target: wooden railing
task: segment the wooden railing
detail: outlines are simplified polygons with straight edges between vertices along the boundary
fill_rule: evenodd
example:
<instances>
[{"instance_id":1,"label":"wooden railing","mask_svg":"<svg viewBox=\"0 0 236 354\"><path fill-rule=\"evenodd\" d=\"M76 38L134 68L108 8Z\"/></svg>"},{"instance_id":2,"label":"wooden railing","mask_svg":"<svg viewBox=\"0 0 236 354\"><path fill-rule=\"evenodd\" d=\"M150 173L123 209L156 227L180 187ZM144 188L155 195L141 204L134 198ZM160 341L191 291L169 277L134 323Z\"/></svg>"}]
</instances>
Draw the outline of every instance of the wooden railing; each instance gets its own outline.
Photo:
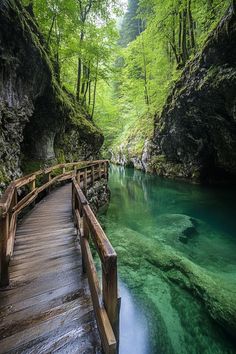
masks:
<instances>
[{"instance_id":1,"label":"wooden railing","mask_svg":"<svg viewBox=\"0 0 236 354\"><path fill-rule=\"evenodd\" d=\"M42 170L37 171L29 175L16 180L11 183L0 200L0 216L1 266L0 270L1 280L0 286L7 286L9 283L9 262L13 253L15 236L18 216L26 207L33 203L40 196L43 191L49 192L52 185L60 181L72 180L72 210L80 239L82 254L83 270L87 272L90 290L96 319L104 352L108 354L118 353L119 333L119 314L120 300L118 297L117 274L117 256L109 241L90 207L86 198L87 188L96 181L102 178L108 178L108 160L100 160L98 161L92 161L61 164ZM101 289L95 265L89 244L90 234L100 258L102 267L102 291ZM19 192L23 190L24 196L20 198Z\"/></svg>"},{"instance_id":2,"label":"wooden railing","mask_svg":"<svg viewBox=\"0 0 236 354\"><path fill-rule=\"evenodd\" d=\"M76 175L78 176L78 170L84 176L85 180L84 184L86 191L87 178L96 168L97 175L101 174L102 166L107 166L107 161L83 161L72 163L61 164L42 170L37 171L27 176L25 176L14 181L9 185L4 194L0 200L0 244L1 248L0 259L0 286L7 286L9 283L9 276L8 267L10 259L13 253L15 235L18 215L28 206L33 203L41 195L43 191L50 191L50 187L57 182L63 181L71 179ZM24 194L24 197L20 197L19 193Z\"/></svg>"},{"instance_id":3,"label":"wooden railing","mask_svg":"<svg viewBox=\"0 0 236 354\"><path fill-rule=\"evenodd\" d=\"M1 278L1 286L7 286L9 283L9 273L8 268L10 259L13 254L15 236L18 216L24 208L35 202L38 196L44 191L50 191L50 187L57 182L68 180L72 179L72 207L75 223L77 227L80 238L82 253L83 270L87 273L94 310L104 352L109 353L118 353L119 331L119 313L120 301L118 298L117 275L117 256L105 234L91 209L85 196L88 187L101 178L108 178L108 161L102 160L100 161L92 161L61 164L42 170L37 171L29 175L13 181L6 190L0 201L0 216L1 266L0 272ZM90 234L96 248L102 264L102 292L100 286L96 269L89 244L89 240ZM18 192L24 188L24 195L20 200Z\"/></svg>"},{"instance_id":4,"label":"wooden railing","mask_svg":"<svg viewBox=\"0 0 236 354\"><path fill-rule=\"evenodd\" d=\"M82 255L83 269L87 273L92 300L97 323L102 343L103 349L105 353L118 353L119 333L119 316L120 300L118 297L117 274L117 255L105 234L89 205L87 200L81 188L80 170L77 175L72 181L72 205L75 222L80 236L80 240ZM100 259L102 267L102 292L99 282L97 272L90 247L90 238L96 249ZM107 177L107 164L104 164L104 168L98 170L98 178ZM96 172L93 165L91 167L90 181L97 180ZM87 183L84 183L87 178L83 178L83 190L86 191Z\"/></svg>"}]
</instances>

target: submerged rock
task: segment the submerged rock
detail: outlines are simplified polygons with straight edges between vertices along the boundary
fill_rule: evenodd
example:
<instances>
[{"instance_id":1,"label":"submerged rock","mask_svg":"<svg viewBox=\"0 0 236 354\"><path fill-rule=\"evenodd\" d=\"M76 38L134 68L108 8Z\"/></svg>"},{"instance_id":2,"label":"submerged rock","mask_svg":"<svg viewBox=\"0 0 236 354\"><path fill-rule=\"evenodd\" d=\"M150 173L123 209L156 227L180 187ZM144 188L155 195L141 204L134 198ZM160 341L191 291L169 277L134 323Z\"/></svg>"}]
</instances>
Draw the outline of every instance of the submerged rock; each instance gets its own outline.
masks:
<instances>
[{"instance_id":1,"label":"submerged rock","mask_svg":"<svg viewBox=\"0 0 236 354\"><path fill-rule=\"evenodd\" d=\"M154 292L156 287L155 283L161 275L161 277L178 285L179 287L189 291L191 295L201 301L211 318L219 324L232 336L236 336L236 281L229 284L220 276L215 272L210 271L198 265L189 259L186 258L182 252L175 251L174 248L157 239L152 240L135 231L114 223L110 222L104 224L107 233L113 245L117 251L120 264L119 268L121 276L125 279L131 288L142 288L147 280L148 267L151 267ZM185 221L186 228L182 228L182 231L186 230L191 223L187 218L177 215L175 220ZM165 225L168 219L165 215Z\"/></svg>"},{"instance_id":2,"label":"submerged rock","mask_svg":"<svg viewBox=\"0 0 236 354\"><path fill-rule=\"evenodd\" d=\"M197 234L196 225L197 221L190 217L186 215L180 214L164 214L159 216L157 221L158 225L158 232L164 242L168 241L172 242L177 240L183 243L187 243L191 238Z\"/></svg>"}]
</instances>

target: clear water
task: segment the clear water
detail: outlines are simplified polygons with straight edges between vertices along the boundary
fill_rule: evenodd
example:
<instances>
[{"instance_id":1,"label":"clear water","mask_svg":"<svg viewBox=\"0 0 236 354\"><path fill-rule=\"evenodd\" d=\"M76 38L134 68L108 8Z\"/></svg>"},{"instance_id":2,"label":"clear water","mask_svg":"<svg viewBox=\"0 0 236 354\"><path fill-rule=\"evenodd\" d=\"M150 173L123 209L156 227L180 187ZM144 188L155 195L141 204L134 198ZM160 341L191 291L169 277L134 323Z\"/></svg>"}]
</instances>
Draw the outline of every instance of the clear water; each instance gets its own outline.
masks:
<instances>
[{"instance_id":1,"label":"clear water","mask_svg":"<svg viewBox=\"0 0 236 354\"><path fill-rule=\"evenodd\" d=\"M111 193L111 201L109 207L99 215L100 220L117 252L119 263L120 289L122 298L120 354L161 354L174 353L178 354L201 353L236 353L236 345L234 341L217 321L213 320L215 310L209 311L209 304L204 301L206 293L212 301L215 292L225 289L223 294L231 305L236 297L236 223L235 203L236 190L231 188L209 188L161 178L123 167L111 166L109 182ZM176 257L188 265L185 276L176 267ZM188 283L188 267L194 267L195 276L190 275L190 282L195 290L182 284ZM201 296L197 296L198 288L202 288ZM236 311L233 304L231 314ZM158 265L161 258L161 266Z\"/></svg>"}]
</instances>

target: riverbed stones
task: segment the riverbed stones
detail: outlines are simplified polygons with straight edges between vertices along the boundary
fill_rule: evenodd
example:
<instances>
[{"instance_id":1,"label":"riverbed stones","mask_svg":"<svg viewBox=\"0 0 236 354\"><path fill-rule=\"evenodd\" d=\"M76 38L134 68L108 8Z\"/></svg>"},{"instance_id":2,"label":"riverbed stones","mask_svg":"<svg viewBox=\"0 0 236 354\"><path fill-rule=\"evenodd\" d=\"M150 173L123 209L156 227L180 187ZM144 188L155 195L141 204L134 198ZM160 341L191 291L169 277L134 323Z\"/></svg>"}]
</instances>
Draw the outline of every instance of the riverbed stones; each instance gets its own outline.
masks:
<instances>
[{"instance_id":1,"label":"riverbed stones","mask_svg":"<svg viewBox=\"0 0 236 354\"><path fill-rule=\"evenodd\" d=\"M188 259L181 252L174 250L174 248L157 239L154 242L143 235L133 230L111 222L106 222L105 229L114 247L117 248L120 274L132 289L143 287L146 281L147 268L150 267L153 277L153 287L155 283L155 271L157 278L161 277L176 284L181 288L187 290L192 296L200 301L212 319L222 326L230 335L235 336L236 332L236 281L232 281L228 285L217 273L208 270Z\"/></svg>"},{"instance_id":2,"label":"riverbed stones","mask_svg":"<svg viewBox=\"0 0 236 354\"><path fill-rule=\"evenodd\" d=\"M193 219L193 218L183 214L163 214L158 217L158 229L157 233L160 235L161 239L165 242L169 242L178 240L179 241L186 244L192 238L197 235L196 225L197 221Z\"/></svg>"}]
</instances>

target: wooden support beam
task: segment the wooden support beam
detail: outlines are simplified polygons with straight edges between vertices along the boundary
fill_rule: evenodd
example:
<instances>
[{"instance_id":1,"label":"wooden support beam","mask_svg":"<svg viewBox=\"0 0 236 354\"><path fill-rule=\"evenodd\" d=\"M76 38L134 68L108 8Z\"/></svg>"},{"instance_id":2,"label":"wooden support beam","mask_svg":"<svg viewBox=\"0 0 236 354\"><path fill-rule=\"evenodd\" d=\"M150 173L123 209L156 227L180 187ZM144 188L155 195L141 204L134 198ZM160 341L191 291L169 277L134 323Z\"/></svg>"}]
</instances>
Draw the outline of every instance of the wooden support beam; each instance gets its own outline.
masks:
<instances>
[{"instance_id":1,"label":"wooden support beam","mask_svg":"<svg viewBox=\"0 0 236 354\"><path fill-rule=\"evenodd\" d=\"M34 178L31 182L30 180L29 187L30 191L31 191L35 190L36 186L36 176L34 176Z\"/></svg>"},{"instance_id":2,"label":"wooden support beam","mask_svg":"<svg viewBox=\"0 0 236 354\"><path fill-rule=\"evenodd\" d=\"M0 219L0 232L1 260L1 270L0 285L5 287L9 285L9 270L8 266L9 262L9 258L7 256L7 244L9 232L9 216L8 212L5 216L1 216Z\"/></svg>"},{"instance_id":3,"label":"wooden support beam","mask_svg":"<svg viewBox=\"0 0 236 354\"><path fill-rule=\"evenodd\" d=\"M104 308L100 299L100 288L96 270L90 248L89 243L87 239L81 236L81 241L82 251L84 255L89 284L93 305L94 310L102 343L102 346L105 354L117 354L117 344L115 336L112 328L105 308Z\"/></svg>"},{"instance_id":4,"label":"wooden support beam","mask_svg":"<svg viewBox=\"0 0 236 354\"><path fill-rule=\"evenodd\" d=\"M85 195L87 194L87 181L88 183L87 178L87 168L85 168L84 172L83 187Z\"/></svg>"},{"instance_id":5,"label":"wooden support beam","mask_svg":"<svg viewBox=\"0 0 236 354\"><path fill-rule=\"evenodd\" d=\"M102 175L101 167L101 163L98 164L98 169L99 179L101 179Z\"/></svg>"},{"instance_id":6,"label":"wooden support beam","mask_svg":"<svg viewBox=\"0 0 236 354\"><path fill-rule=\"evenodd\" d=\"M103 264L102 271L102 292L104 305L106 310L117 341L119 341L119 315L118 298L117 265L117 257L110 257L107 261L105 267Z\"/></svg>"},{"instance_id":7,"label":"wooden support beam","mask_svg":"<svg viewBox=\"0 0 236 354\"><path fill-rule=\"evenodd\" d=\"M50 183L51 181L51 171L50 171L45 174L46 182L46 183ZM51 184L49 184L47 188L47 193L50 193L51 189Z\"/></svg>"},{"instance_id":8,"label":"wooden support beam","mask_svg":"<svg viewBox=\"0 0 236 354\"><path fill-rule=\"evenodd\" d=\"M91 166L91 181L92 185L93 185L95 181L95 177L94 166Z\"/></svg>"}]
</instances>

